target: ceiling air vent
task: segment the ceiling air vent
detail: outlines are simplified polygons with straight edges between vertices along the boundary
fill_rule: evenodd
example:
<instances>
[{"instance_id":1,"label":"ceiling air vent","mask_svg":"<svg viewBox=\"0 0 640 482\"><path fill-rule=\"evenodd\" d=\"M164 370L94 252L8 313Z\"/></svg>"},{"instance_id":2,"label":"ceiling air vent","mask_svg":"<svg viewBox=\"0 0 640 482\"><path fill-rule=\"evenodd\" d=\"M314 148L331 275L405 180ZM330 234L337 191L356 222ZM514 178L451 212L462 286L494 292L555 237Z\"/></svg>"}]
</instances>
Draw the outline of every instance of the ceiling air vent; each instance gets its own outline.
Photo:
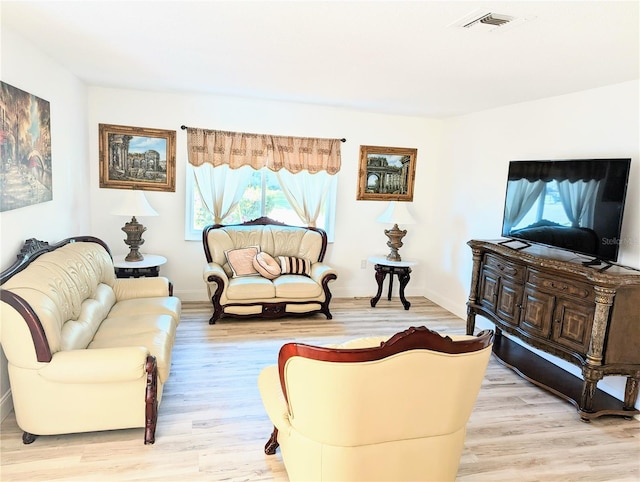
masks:
<instances>
[{"instance_id":1,"label":"ceiling air vent","mask_svg":"<svg viewBox=\"0 0 640 482\"><path fill-rule=\"evenodd\" d=\"M494 26L501 26L511 21L513 17L493 13L489 13L479 18L474 20L466 25L464 25L465 28L469 28L479 22L482 24L488 24Z\"/></svg>"},{"instance_id":2,"label":"ceiling air vent","mask_svg":"<svg viewBox=\"0 0 640 482\"><path fill-rule=\"evenodd\" d=\"M511 23L512 24L520 23L523 19L517 19L511 16L479 10L475 10L475 11L451 24L450 27L455 27L476 30L492 31Z\"/></svg>"}]
</instances>

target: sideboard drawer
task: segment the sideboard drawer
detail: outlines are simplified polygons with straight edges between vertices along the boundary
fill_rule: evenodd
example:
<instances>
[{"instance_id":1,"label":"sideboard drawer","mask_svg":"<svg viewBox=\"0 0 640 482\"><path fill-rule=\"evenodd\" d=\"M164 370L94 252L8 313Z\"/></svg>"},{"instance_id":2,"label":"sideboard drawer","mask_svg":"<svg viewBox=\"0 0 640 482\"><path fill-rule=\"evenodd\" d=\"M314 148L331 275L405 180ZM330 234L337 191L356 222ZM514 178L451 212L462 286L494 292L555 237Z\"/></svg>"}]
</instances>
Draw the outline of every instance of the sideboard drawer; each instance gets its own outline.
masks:
<instances>
[{"instance_id":1,"label":"sideboard drawer","mask_svg":"<svg viewBox=\"0 0 640 482\"><path fill-rule=\"evenodd\" d=\"M502 276L506 276L518 281L523 281L525 276L525 267L490 254L485 255L484 263L485 267L494 271Z\"/></svg>"},{"instance_id":2,"label":"sideboard drawer","mask_svg":"<svg viewBox=\"0 0 640 482\"><path fill-rule=\"evenodd\" d=\"M530 269L528 272L527 281L529 284L534 285L537 289L552 293L558 296L568 296L583 300L590 300L594 298L593 290L591 286L568 278L564 278L556 276Z\"/></svg>"}]
</instances>

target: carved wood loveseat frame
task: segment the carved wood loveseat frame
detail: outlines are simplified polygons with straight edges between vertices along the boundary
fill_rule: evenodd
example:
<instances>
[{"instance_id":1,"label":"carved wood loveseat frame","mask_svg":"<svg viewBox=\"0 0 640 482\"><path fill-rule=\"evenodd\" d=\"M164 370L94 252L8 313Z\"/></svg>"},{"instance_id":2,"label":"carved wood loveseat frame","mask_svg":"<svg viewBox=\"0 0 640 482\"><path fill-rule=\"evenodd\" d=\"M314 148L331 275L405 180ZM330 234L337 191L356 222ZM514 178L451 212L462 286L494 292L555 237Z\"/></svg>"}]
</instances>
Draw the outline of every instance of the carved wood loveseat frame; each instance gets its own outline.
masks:
<instances>
[{"instance_id":1,"label":"carved wood loveseat frame","mask_svg":"<svg viewBox=\"0 0 640 482\"><path fill-rule=\"evenodd\" d=\"M337 278L335 271L324 263L327 246L327 234L321 228L293 226L265 217L261 217L244 223L232 225L213 224L204 228L202 238L203 246L207 264L204 270L204 279L207 284L213 307L213 313L208 323L213 324L222 316L239 318L254 317L269 318L316 313L324 314L328 319L332 319L329 306L332 295L329 288L329 282ZM272 256L278 256L283 248L277 245L279 241L287 245L288 255L311 258L311 272L309 277L319 285L317 296L311 298L287 297L261 298L250 300L234 300L226 296L226 290L236 281L232 279L231 272L218 246L212 249L212 237L222 230L242 232L235 239L236 244L228 247L236 248L249 246L253 244L260 244L259 240L268 238L274 243ZM300 242L300 253L291 253L292 242L296 236L290 233L302 234L306 239ZM263 237L260 231L272 230L272 237Z\"/></svg>"}]
</instances>

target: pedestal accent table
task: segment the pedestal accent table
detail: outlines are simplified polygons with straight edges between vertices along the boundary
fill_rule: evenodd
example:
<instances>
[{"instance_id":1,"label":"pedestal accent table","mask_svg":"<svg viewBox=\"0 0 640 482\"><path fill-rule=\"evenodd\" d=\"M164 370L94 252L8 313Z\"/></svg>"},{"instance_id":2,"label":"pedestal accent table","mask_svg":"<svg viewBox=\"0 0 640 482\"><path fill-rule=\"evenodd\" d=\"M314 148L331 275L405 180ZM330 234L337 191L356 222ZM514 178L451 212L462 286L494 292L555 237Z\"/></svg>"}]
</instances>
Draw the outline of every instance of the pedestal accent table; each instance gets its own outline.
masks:
<instances>
[{"instance_id":1,"label":"pedestal accent table","mask_svg":"<svg viewBox=\"0 0 640 482\"><path fill-rule=\"evenodd\" d=\"M376 296L370 299L371 307L375 307L381 296L384 280L389 274L388 300L391 300L393 284L393 276L396 274L400 283L399 288L399 296L405 310L409 310L411 303L405 298L404 291L410 279L411 267L417 264L415 261L389 261L383 256L368 257L368 261L374 264L375 272L375 276L378 286L378 290Z\"/></svg>"}]
</instances>

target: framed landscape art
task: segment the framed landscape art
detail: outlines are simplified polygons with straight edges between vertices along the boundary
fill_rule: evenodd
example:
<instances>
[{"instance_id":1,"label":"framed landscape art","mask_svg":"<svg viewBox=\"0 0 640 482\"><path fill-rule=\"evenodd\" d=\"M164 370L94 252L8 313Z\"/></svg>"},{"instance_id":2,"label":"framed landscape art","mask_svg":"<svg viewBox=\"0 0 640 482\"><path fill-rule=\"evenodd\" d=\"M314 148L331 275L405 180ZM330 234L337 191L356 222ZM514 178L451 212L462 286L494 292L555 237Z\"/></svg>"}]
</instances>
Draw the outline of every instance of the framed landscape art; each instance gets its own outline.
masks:
<instances>
[{"instance_id":1,"label":"framed landscape art","mask_svg":"<svg viewBox=\"0 0 640 482\"><path fill-rule=\"evenodd\" d=\"M175 171L176 131L105 124L99 124L100 188L128 189L175 192Z\"/></svg>"},{"instance_id":2,"label":"framed landscape art","mask_svg":"<svg viewBox=\"0 0 640 482\"><path fill-rule=\"evenodd\" d=\"M384 147L379 146L360 146L360 158L357 199L361 200L404 201L413 201L414 180L417 154L417 149L413 148Z\"/></svg>"}]
</instances>

